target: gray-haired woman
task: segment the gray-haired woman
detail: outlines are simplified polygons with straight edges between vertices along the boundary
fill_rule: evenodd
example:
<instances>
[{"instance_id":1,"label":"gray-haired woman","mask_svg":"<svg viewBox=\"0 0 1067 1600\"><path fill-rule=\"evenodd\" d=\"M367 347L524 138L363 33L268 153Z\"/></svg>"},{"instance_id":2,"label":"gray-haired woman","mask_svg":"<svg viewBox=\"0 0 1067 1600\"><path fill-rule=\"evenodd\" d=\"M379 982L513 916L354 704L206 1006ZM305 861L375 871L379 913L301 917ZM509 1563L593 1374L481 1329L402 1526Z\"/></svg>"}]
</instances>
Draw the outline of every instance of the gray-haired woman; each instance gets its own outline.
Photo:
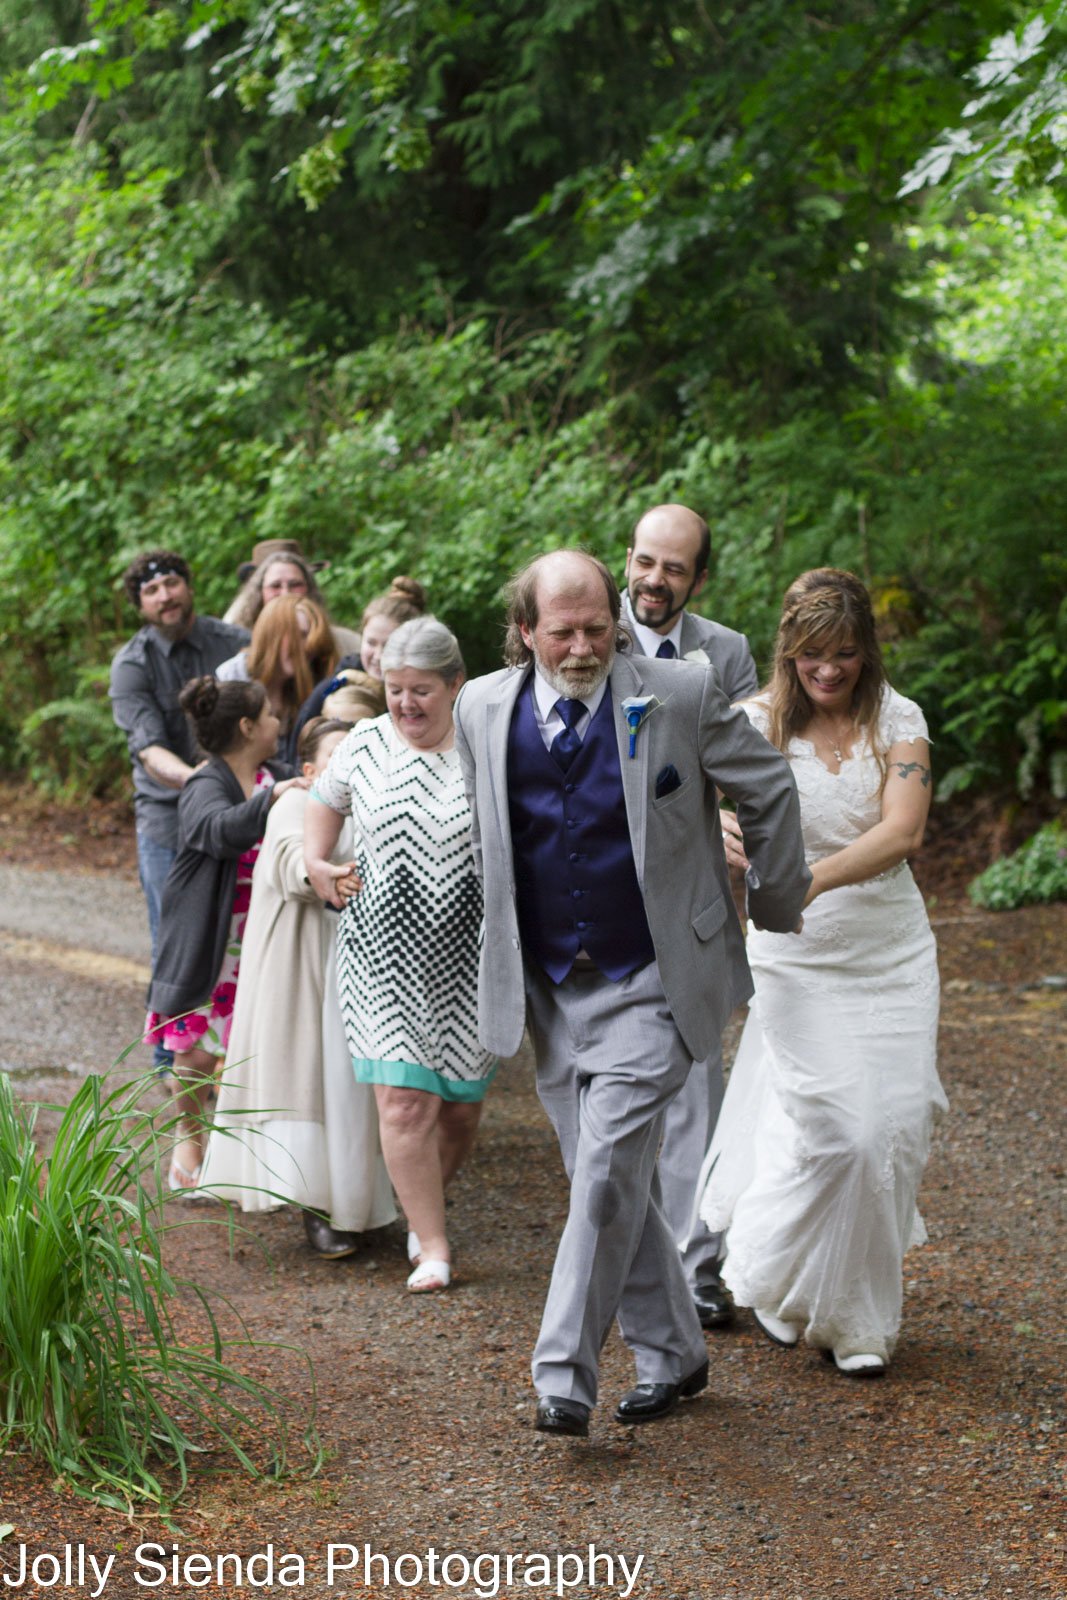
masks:
<instances>
[{"instance_id":1,"label":"gray-haired woman","mask_svg":"<svg viewBox=\"0 0 1067 1600\"><path fill-rule=\"evenodd\" d=\"M469 839L470 816L454 741L452 709L465 673L455 636L434 617L421 617L399 626L387 641L382 658L388 713L355 729L341 744L312 790L305 821L305 864L312 883L323 899L343 910L337 946L340 997L356 1078L375 1085L383 1157L408 1221L412 1292L446 1289L451 1279L451 1254L445 1230L444 1190L473 1145L483 1097L497 1065L477 1041L477 970L482 898ZM347 815L355 820L356 861L338 867L328 860Z\"/></svg>"}]
</instances>

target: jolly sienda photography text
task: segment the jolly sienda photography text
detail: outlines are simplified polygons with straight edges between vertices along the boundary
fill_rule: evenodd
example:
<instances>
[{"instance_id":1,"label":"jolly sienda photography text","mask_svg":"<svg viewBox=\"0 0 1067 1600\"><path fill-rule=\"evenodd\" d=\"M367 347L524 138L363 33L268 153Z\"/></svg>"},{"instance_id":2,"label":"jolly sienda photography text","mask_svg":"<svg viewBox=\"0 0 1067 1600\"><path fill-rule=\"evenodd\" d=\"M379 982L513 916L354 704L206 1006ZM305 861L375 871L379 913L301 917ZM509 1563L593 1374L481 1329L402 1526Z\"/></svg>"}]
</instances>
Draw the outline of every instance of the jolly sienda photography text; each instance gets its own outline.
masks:
<instances>
[{"instance_id":1,"label":"jolly sienda photography text","mask_svg":"<svg viewBox=\"0 0 1067 1600\"><path fill-rule=\"evenodd\" d=\"M337 1591L339 1600L348 1586L373 1593L437 1588L489 1600L510 1593L564 1596L577 1589L630 1598L645 1560L641 1554L630 1557L602 1551L592 1544L579 1551L466 1553L429 1546L421 1551L387 1555L368 1543L337 1542L309 1552L283 1551L271 1543L252 1553L188 1551L176 1543L143 1542L129 1550L99 1554L83 1544L66 1544L51 1552L20 1543L0 1546L0 1596L26 1589L35 1595L50 1590L79 1592L92 1600L106 1600L108 1589L120 1576L147 1590L186 1589L301 1589L310 1583Z\"/></svg>"}]
</instances>

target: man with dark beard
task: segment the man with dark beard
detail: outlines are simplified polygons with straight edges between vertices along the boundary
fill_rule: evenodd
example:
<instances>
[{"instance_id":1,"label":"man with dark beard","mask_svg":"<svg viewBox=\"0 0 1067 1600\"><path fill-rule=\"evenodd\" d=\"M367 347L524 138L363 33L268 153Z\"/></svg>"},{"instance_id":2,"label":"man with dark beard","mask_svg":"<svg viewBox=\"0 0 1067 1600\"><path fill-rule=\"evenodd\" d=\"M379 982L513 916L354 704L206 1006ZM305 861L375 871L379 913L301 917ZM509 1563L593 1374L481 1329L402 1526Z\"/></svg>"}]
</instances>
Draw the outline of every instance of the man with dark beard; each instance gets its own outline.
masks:
<instances>
[{"instance_id":1,"label":"man with dark beard","mask_svg":"<svg viewBox=\"0 0 1067 1600\"><path fill-rule=\"evenodd\" d=\"M533 1362L539 1431L585 1436L597 1392L600 1350L615 1315L636 1362L638 1383L618 1402L614 1420L631 1426L664 1416L707 1386L707 1352L678 1251L661 1208L656 1160L665 1108L718 1038L724 1018L751 990L741 933L732 904L717 808L717 787L736 799L746 842L752 912L761 924L783 932L795 928L811 876L804 863L795 790L787 762L726 701L714 673L696 663L669 663L616 653L621 598L607 567L582 551L561 551L535 559L511 584L506 670L467 683L455 704L456 740L472 809L472 837L485 893L485 931L479 973L479 1032L485 1047L504 1057L516 1053L527 1025L536 1051L538 1093L557 1134L570 1185L569 1217L558 1250Z\"/></svg>"},{"instance_id":2,"label":"man with dark beard","mask_svg":"<svg viewBox=\"0 0 1067 1600\"><path fill-rule=\"evenodd\" d=\"M177 797L200 760L190 728L177 700L182 688L188 680L210 673L250 641L248 631L195 612L190 570L182 556L158 548L135 557L122 576L125 593L146 624L114 655L109 676L113 717L126 736L132 764L139 873L148 913L153 962L155 958L162 889L177 850ZM157 1046L156 1065L167 1065L170 1055Z\"/></svg>"},{"instance_id":3,"label":"man with dark beard","mask_svg":"<svg viewBox=\"0 0 1067 1600\"><path fill-rule=\"evenodd\" d=\"M640 653L665 659L688 659L713 664L731 704L756 692L758 685L756 669L745 635L685 609L692 598L700 594L706 583L710 557L710 530L702 517L682 504L664 504L649 509L636 524L626 558L627 593L624 597L622 620Z\"/></svg>"},{"instance_id":4,"label":"man with dark beard","mask_svg":"<svg viewBox=\"0 0 1067 1600\"><path fill-rule=\"evenodd\" d=\"M712 664L728 700L734 704L757 692L757 671L745 635L684 608L705 587L710 557L710 531L704 519L683 504L662 504L649 509L636 524L626 559L627 592L623 602L623 621L639 653L668 660L685 659ZM721 1238L694 1216L697 1178L716 1125L724 1090L721 1040L706 1059L694 1063L687 1082L666 1112L659 1166L664 1212L679 1248L698 1315L704 1327L725 1327L733 1321L734 1308L720 1277Z\"/></svg>"}]
</instances>

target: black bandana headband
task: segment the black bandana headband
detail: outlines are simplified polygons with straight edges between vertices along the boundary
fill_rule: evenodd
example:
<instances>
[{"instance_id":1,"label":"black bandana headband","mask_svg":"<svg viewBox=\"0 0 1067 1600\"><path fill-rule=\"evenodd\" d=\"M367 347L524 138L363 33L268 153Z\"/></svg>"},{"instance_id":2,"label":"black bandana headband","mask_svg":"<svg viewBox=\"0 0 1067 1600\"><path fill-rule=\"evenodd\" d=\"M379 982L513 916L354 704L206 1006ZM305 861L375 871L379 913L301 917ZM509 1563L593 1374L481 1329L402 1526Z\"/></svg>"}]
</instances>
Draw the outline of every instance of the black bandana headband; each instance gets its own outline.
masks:
<instances>
[{"instance_id":1,"label":"black bandana headband","mask_svg":"<svg viewBox=\"0 0 1067 1600\"><path fill-rule=\"evenodd\" d=\"M172 563L153 559L146 563L139 584L141 589L158 578L169 576L176 576L184 578L184 574Z\"/></svg>"}]
</instances>

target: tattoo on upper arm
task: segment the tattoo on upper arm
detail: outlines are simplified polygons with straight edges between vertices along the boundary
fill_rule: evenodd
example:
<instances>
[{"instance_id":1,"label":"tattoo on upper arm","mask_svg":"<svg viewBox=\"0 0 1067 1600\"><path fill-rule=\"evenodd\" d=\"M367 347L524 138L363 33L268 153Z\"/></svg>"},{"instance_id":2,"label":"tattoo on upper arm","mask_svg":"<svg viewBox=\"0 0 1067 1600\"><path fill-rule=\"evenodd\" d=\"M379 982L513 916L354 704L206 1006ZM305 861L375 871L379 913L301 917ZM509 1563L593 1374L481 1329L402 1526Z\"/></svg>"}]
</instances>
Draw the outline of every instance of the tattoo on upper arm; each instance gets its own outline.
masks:
<instances>
[{"instance_id":1,"label":"tattoo on upper arm","mask_svg":"<svg viewBox=\"0 0 1067 1600\"><path fill-rule=\"evenodd\" d=\"M898 761L889 764L894 767L902 778L906 778L911 772L918 772L923 787L929 786L931 779L931 768L917 761L907 762Z\"/></svg>"}]
</instances>

